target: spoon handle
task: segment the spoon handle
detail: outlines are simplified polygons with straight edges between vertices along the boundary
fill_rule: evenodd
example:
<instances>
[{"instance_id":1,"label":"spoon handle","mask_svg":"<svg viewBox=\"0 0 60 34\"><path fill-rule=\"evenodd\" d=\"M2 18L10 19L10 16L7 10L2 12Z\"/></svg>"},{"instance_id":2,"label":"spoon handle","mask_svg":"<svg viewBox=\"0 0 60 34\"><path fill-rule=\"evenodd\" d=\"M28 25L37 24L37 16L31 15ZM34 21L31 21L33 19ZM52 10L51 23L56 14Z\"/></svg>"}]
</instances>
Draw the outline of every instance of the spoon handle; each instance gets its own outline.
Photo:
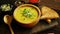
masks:
<instances>
[{"instance_id":1,"label":"spoon handle","mask_svg":"<svg viewBox=\"0 0 60 34\"><path fill-rule=\"evenodd\" d=\"M12 25L8 25L10 29L11 33L12 34L14 34L14 32L11 26Z\"/></svg>"}]
</instances>

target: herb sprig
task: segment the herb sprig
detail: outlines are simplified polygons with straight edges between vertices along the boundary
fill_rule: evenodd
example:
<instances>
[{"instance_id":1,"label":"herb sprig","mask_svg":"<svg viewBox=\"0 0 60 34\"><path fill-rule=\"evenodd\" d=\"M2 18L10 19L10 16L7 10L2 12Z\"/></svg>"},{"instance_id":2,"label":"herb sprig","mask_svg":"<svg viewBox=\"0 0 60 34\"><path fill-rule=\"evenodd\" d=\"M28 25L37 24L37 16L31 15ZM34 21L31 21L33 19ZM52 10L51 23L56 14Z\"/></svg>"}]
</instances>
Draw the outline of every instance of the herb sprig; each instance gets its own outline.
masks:
<instances>
[{"instance_id":1,"label":"herb sprig","mask_svg":"<svg viewBox=\"0 0 60 34\"><path fill-rule=\"evenodd\" d=\"M30 10L24 9L23 13L23 17L24 16L28 18L31 18L32 14L31 15Z\"/></svg>"}]
</instances>

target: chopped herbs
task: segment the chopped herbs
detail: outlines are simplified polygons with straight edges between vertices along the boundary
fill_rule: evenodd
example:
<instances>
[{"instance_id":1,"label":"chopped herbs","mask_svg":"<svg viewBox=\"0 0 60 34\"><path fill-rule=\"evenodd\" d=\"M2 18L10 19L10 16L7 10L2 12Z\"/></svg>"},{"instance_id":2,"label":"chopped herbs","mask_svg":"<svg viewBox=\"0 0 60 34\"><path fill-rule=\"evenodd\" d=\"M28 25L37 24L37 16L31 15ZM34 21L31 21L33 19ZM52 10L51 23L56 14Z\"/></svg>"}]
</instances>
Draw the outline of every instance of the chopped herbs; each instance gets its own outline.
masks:
<instances>
[{"instance_id":1,"label":"chopped herbs","mask_svg":"<svg viewBox=\"0 0 60 34\"><path fill-rule=\"evenodd\" d=\"M30 18L31 18L32 14L31 15L30 10L24 9L23 14L23 16Z\"/></svg>"},{"instance_id":2,"label":"chopped herbs","mask_svg":"<svg viewBox=\"0 0 60 34\"><path fill-rule=\"evenodd\" d=\"M11 10L13 6L9 4L5 4L1 5L0 9L3 11L10 11Z\"/></svg>"}]
</instances>

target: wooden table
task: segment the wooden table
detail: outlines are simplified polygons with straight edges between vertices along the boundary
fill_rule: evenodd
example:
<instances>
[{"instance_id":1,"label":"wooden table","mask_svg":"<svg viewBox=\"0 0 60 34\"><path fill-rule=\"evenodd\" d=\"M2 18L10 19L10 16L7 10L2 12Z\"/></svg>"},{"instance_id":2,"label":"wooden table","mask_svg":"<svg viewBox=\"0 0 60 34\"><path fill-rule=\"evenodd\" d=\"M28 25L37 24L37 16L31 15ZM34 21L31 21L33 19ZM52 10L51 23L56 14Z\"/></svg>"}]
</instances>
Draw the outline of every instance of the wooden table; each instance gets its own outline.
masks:
<instances>
[{"instance_id":1,"label":"wooden table","mask_svg":"<svg viewBox=\"0 0 60 34\"><path fill-rule=\"evenodd\" d=\"M40 6L44 5L56 10L59 14L60 15L60 12L59 11L60 11L60 3L59 0L57 1L57 0L54 1L54 0L42 0L38 3L38 6L40 8ZM2 13L0 13L0 34L10 34L10 30L9 30L9 27L5 24L3 20L3 17L5 15L6 12L2 12ZM15 23L14 21L12 22L12 27L15 33L15 34L28 34L29 33L30 34L30 32L28 30L30 30L22 27ZM58 21L58 25L54 27L48 29L43 31L40 31L34 34L47 34L47 33L53 32L57 34L60 33L60 18L57 20ZM14 4L14 3L16 0L0 0L0 5L5 3L11 3L11 4ZM26 1L26 0L23 0L23 1ZM27 3L30 1L27 1ZM9 12L7 12L9 14ZM23 29L21 30L21 28ZM2 14L4 14L2 15ZM13 12L13 11L12 11ZM39 27L38 27L39 28ZM34 30L34 29L33 29ZM39 30L40 30L40 29ZM28 32L27 31L28 31ZM22 33L23 32L23 33Z\"/></svg>"}]
</instances>

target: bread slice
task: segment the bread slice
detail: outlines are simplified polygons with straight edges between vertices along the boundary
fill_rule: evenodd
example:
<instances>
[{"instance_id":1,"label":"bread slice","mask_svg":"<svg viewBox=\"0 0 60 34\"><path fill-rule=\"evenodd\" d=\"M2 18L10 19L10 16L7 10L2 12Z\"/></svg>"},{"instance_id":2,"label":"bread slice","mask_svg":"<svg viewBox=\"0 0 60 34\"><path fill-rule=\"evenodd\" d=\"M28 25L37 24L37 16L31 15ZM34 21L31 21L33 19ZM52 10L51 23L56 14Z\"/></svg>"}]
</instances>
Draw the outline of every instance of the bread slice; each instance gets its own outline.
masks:
<instances>
[{"instance_id":1,"label":"bread slice","mask_svg":"<svg viewBox=\"0 0 60 34\"><path fill-rule=\"evenodd\" d=\"M59 16L57 12L50 8L45 6L44 5L41 9L42 13L41 19L50 19L59 18Z\"/></svg>"}]
</instances>

